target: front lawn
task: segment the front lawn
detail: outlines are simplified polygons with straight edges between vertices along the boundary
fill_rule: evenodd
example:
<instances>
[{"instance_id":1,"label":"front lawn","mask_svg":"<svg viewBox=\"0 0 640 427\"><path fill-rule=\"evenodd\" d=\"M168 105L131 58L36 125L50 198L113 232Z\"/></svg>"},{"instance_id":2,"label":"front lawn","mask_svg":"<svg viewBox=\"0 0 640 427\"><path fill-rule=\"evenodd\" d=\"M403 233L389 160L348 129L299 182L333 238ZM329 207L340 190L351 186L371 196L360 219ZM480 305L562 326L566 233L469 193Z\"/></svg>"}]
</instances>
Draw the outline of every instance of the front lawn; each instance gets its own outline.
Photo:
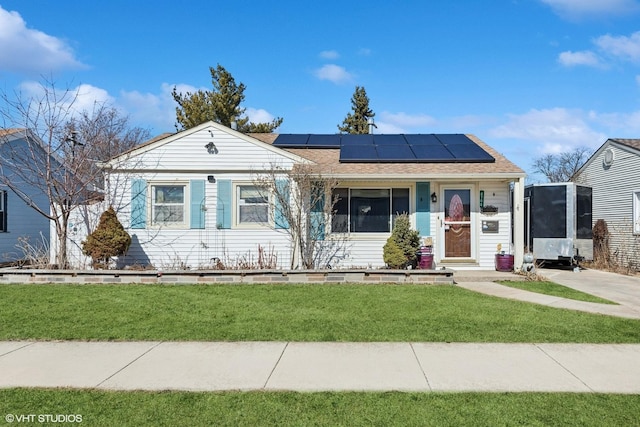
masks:
<instances>
[{"instance_id":1,"label":"front lawn","mask_svg":"<svg viewBox=\"0 0 640 427\"><path fill-rule=\"evenodd\" d=\"M549 342L612 343L640 343L640 321L566 310L487 296L452 286L397 285L62 285L30 285L0 285L0 340L63 340L268 341L437 342Z\"/></svg>"},{"instance_id":2,"label":"front lawn","mask_svg":"<svg viewBox=\"0 0 640 427\"><path fill-rule=\"evenodd\" d=\"M20 415L71 417L77 422L63 425L114 426L316 426L459 426L536 425L555 426L570 425L593 426L637 426L640 409L640 395L630 395L561 393L401 393L397 392L377 393L346 392L342 393L249 392L201 393L175 392L115 392L87 390L0 389L0 412L6 421L15 416L14 424L21 424L18 420Z\"/></svg>"},{"instance_id":3,"label":"front lawn","mask_svg":"<svg viewBox=\"0 0 640 427\"><path fill-rule=\"evenodd\" d=\"M498 282L504 285L529 291L543 294L581 301L617 305L616 303L608 300L561 285L553 282L543 281L500 281Z\"/></svg>"}]
</instances>

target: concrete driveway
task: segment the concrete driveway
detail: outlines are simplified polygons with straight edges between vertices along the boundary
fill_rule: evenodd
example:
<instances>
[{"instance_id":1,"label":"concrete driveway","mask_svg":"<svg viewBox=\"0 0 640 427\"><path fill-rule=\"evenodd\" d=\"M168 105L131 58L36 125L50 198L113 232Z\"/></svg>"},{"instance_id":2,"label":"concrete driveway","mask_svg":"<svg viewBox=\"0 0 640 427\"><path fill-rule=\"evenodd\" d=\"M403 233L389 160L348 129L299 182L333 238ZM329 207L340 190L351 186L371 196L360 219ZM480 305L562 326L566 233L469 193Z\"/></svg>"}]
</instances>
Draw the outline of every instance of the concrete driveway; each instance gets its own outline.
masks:
<instances>
[{"instance_id":1,"label":"concrete driveway","mask_svg":"<svg viewBox=\"0 0 640 427\"><path fill-rule=\"evenodd\" d=\"M574 272L573 269L561 268L545 268L538 269L538 273L552 281L571 288L615 302L637 311L640 313L640 276L629 276L597 270L587 269L582 269L578 272Z\"/></svg>"},{"instance_id":2,"label":"concrete driveway","mask_svg":"<svg viewBox=\"0 0 640 427\"><path fill-rule=\"evenodd\" d=\"M474 271L455 272L454 277L457 286L478 292L498 297L523 301L554 307L633 319L640 319L640 276L629 276L613 273L585 269L575 272L571 268L538 268L537 273L550 281L617 303L618 305L597 303L581 301L537 293L503 285L495 282L502 280L522 280L523 277L516 274L487 271L478 272Z\"/></svg>"}]
</instances>

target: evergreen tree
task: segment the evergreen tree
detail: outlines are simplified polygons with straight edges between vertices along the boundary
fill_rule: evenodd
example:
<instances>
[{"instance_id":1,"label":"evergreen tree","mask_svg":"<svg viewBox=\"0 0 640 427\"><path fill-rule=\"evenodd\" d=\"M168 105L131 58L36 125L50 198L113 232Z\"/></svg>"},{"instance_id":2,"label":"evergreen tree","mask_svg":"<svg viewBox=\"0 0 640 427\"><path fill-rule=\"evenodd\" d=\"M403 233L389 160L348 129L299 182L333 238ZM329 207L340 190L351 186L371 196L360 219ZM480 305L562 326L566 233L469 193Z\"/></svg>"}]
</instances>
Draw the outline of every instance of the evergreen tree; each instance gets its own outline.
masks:
<instances>
[{"instance_id":1,"label":"evergreen tree","mask_svg":"<svg viewBox=\"0 0 640 427\"><path fill-rule=\"evenodd\" d=\"M356 86L355 91L351 99L353 113L348 113L342 124L337 126L341 133L356 134L365 134L369 133L369 119L373 119L375 114L369 107L369 100L364 87Z\"/></svg>"},{"instance_id":2,"label":"evergreen tree","mask_svg":"<svg viewBox=\"0 0 640 427\"><path fill-rule=\"evenodd\" d=\"M383 260L392 268L403 268L409 265L415 266L417 258L416 254L420 246L420 236L418 231L411 229L409 216L406 214L402 214L396 217L392 233L387 242L383 248Z\"/></svg>"},{"instance_id":3,"label":"evergreen tree","mask_svg":"<svg viewBox=\"0 0 640 427\"><path fill-rule=\"evenodd\" d=\"M107 268L111 257L124 255L128 249L131 243L131 237L124 229L122 225L119 221L113 207L109 207L101 216L97 227L92 233L87 236L87 240L82 243L82 249L84 254L92 258L94 268Z\"/></svg>"},{"instance_id":4,"label":"evergreen tree","mask_svg":"<svg viewBox=\"0 0 640 427\"><path fill-rule=\"evenodd\" d=\"M241 106L245 98L244 92L246 87L243 83L237 84L234 78L225 68L218 64L216 68L210 67L213 90L209 91L198 90L194 93L178 93L176 87L173 88L172 97L179 104L176 108L176 129L181 130L189 129L207 121L211 120L230 128L235 121L238 131L245 133L253 132L262 133L270 133L282 123L283 118L277 118L267 123L257 123L249 122L249 118L244 115L246 109Z\"/></svg>"}]
</instances>

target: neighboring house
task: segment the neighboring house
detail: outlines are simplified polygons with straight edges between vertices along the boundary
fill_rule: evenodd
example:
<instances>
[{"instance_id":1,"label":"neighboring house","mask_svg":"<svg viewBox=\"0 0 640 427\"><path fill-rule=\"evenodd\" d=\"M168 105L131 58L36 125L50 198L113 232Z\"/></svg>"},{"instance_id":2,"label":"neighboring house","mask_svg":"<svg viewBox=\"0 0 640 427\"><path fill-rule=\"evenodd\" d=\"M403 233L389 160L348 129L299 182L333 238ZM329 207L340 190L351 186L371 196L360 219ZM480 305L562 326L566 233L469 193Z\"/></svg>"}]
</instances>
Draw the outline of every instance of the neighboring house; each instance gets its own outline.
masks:
<instances>
[{"instance_id":1,"label":"neighboring house","mask_svg":"<svg viewBox=\"0 0 640 427\"><path fill-rule=\"evenodd\" d=\"M44 209L48 209L49 201L42 189L21 180L15 173L17 166L12 161L13 154L25 150L27 137L31 138L24 129L0 129L0 264L25 259L25 247L30 246L35 249L48 249L50 236L49 229L49 220L34 209L24 200L27 199ZM13 185L17 186L22 197L9 189L2 181L9 180Z\"/></svg>"},{"instance_id":2,"label":"neighboring house","mask_svg":"<svg viewBox=\"0 0 640 427\"><path fill-rule=\"evenodd\" d=\"M120 264L152 265L157 268L206 268L214 265L216 259L258 256L258 246L277 255L279 268L288 268L294 250L281 224L274 221L273 202L257 194L253 185L255 175L276 165L286 170L301 162L319 165L323 175L339 179L334 195L341 197L331 218L324 218L327 242L336 235L344 238L348 256L331 263L331 267L383 267L383 246L390 235L393 219L397 213L408 212L413 227L432 242L437 267L493 269L497 245L514 254L516 269L521 265L524 245L522 208L525 172L472 135L309 135L243 134L213 122L208 122L191 129L146 143L104 164L108 173L107 196L133 241L127 256L119 260ZM481 206L495 207L483 214ZM511 209L512 189L515 209Z\"/></svg>"},{"instance_id":3,"label":"neighboring house","mask_svg":"<svg viewBox=\"0 0 640 427\"><path fill-rule=\"evenodd\" d=\"M607 224L610 235L610 252L622 266L640 269L640 139L608 139L586 162L577 172L573 180L579 183L591 186L593 193L593 225L599 219L603 219Z\"/></svg>"}]
</instances>

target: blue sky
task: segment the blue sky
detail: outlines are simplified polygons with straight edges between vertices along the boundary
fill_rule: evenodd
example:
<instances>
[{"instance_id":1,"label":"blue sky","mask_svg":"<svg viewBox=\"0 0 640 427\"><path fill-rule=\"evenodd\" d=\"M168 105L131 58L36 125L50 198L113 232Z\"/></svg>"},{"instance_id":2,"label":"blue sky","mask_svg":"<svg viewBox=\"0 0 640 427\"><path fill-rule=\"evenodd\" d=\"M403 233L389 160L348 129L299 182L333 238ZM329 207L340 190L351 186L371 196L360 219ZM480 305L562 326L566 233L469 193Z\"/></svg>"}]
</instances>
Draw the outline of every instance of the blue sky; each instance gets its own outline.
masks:
<instances>
[{"instance_id":1,"label":"blue sky","mask_svg":"<svg viewBox=\"0 0 640 427\"><path fill-rule=\"evenodd\" d=\"M532 159L546 153L555 153L581 146L597 148L609 137L640 138L640 0L540 0L326 1L316 2L282 0L278 2L233 1L93 1L0 0L0 91L30 93L43 76L52 77L57 86L80 90L79 108L90 108L95 100L109 102L130 116L132 124L150 129L152 135L175 130L175 104L169 93L175 85L180 90L211 89L209 67L220 63L239 81L247 86L244 106L254 122L284 117L279 133L334 133L350 109L350 100L356 85L365 87L376 116L377 133L473 133L530 173Z\"/></svg>"}]
</instances>

